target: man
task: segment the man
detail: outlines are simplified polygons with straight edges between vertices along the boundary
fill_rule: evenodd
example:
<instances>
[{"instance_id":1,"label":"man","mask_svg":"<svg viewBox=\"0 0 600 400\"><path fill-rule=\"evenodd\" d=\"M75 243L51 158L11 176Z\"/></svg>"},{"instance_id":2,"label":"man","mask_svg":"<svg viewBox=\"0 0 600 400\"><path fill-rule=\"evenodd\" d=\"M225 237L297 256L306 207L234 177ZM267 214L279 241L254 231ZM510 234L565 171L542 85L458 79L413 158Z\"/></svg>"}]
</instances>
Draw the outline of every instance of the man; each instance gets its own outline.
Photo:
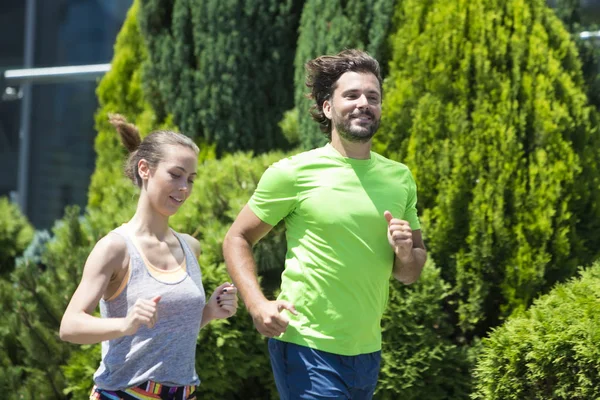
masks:
<instances>
[{"instance_id":1,"label":"man","mask_svg":"<svg viewBox=\"0 0 600 400\"><path fill-rule=\"evenodd\" d=\"M276 383L281 399L371 399L377 382L381 349L381 319L388 297L390 274L405 284L416 282L427 258L416 209L416 184L407 167L370 151L372 138L378 128L381 114L382 84L378 62L365 53L357 50L345 50L335 56L322 56L307 63L307 85L315 102L310 114L330 140L326 146L276 162L264 173L252 198L240 213L227 234L223 248L228 270L244 301L258 331L269 338L269 350ZM279 299L273 302L264 297L256 277L252 247L283 218L286 226L287 252Z\"/></svg>"}]
</instances>

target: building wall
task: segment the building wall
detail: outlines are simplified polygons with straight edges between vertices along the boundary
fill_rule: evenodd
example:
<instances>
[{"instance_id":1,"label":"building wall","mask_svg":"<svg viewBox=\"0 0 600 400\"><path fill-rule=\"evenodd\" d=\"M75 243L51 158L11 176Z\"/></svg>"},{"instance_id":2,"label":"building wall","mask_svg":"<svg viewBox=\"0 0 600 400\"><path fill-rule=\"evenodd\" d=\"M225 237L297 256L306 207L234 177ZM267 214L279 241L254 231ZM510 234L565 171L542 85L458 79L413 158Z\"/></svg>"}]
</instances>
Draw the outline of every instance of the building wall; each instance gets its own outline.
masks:
<instances>
[{"instance_id":1,"label":"building wall","mask_svg":"<svg viewBox=\"0 0 600 400\"><path fill-rule=\"evenodd\" d=\"M94 114L98 106L95 94L97 82L70 82L53 84L34 84L32 88L30 143L28 174L27 216L37 229L50 228L63 214L65 206L75 204L86 207L89 181L95 165L94 140ZM41 67L96 64L108 63L112 59L114 42L133 0L36 0L36 13L34 67ZM13 21L13 29L23 30L23 18ZM15 191L17 172L15 167L11 183Z\"/></svg>"},{"instance_id":2,"label":"building wall","mask_svg":"<svg viewBox=\"0 0 600 400\"><path fill-rule=\"evenodd\" d=\"M17 184L18 147L19 143L18 135L19 131L19 119L20 101L0 101L0 172L0 196L8 196L10 192L16 190ZM24 50L24 34L23 23L25 16L24 0L1 0L0 5L0 70L18 68L23 64ZM1 85L2 90L5 85Z\"/></svg>"}]
</instances>

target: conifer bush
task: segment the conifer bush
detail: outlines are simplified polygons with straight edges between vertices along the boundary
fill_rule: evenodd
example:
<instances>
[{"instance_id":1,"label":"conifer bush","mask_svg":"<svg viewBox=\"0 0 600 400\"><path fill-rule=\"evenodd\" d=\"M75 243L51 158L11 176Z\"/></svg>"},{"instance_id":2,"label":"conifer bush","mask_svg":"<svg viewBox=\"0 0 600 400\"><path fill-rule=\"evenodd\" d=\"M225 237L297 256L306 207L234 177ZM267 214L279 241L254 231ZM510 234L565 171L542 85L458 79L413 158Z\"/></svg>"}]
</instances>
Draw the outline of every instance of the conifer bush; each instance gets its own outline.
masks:
<instances>
[{"instance_id":1,"label":"conifer bush","mask_svg":"<svg viewBox=\"0 0 600 400\"><path fill-rule=\"evenodd\" d=\"M527 312L509 319L506 323L492 332L488 338L483 340L483 349L474 372L475 388L474 399L489 400L534 400L545 399L568 400L586 400L600 398L600 329L600 263L596 262L593 266L581 272L580 277L556 286L550 293L539 298Z\"/></svg>"},{"instance_id":2,"label":"conifer bush","mask_svg":"<svg viewBox=\"0 0 600 400\"><path fill-rule=\"evenodd\" d=\"M40 243L34 242L26 251L24 256L19 258L9 280L0 280L0 313L3 317L0 327L0 385L4 398L33 400L38 398L55 399L65 399L64 390L68 383L60 367L66 363L73 347L59 339L58 332L61 318L68 301L78 282L83 264L93 244L84 221L80 219L78 207L67 208L64 218L55 224L52 237L41 238ZM91 380L87 389L91 389Z\"/></svg>"},{"instance_id":3,"label":"conifer bush","mask_svg":"<svg viewBox=\"0 0 600 400\"><path fill-rule=\"evenodd\" d=\"M296 46L298 21L304 0L273 0L253 1L191 0L179 1L149 0L141 3L140 14L140 25L148 50L149 58L144 61L144 75L143 84L149 94L149 100L160 118L171 114L176 125L189 136L215 145L218 154L240 150L259 152L287 148L288 144L278 125L284 111L293 106L293 60Z\"/></svg>"},{"instance_id":4,"label":"conifer bush","mask_svg":"<svg viewBox=\"0 0 600 400\"><path fill-rule=\"evenodd\" d=\"M469 372L472 362L466 348L458 346L450 340L457 331L443 305L452 291L450 285L441 278L441 270L429 259L420 278L415 284L407 286L393 280L390 287L390 295L387 307L382 320L382 364L375 398L383 400L421 400L465 400L469 398L471 383Z\"/></svg>"},{"instance_id":5,"label":"conifer bush","mask_svg":"<svg viewBox=\"0 0 600 400\"><path fill-rule=\"evenodd\" d=\"M454 311L465 340L485 336L486 332L516 310L524 310L539 293L574 274L578 265L589 265L600 251L600 208L598 163L600 146L596 111L589 105L576 48L569 34L545 1L421 0L403 0L397 10L398 28L393 37L393 58L385 85L382 126L375 138L375 150L407 164L413 172L419 188L419 204L429 252L442 271L442 276L455 289L447 306Z\"/></svg>"},{"instance_id":6,"label":"conifer bush","mask_svg":"<svg viewBox=\"0 0 600 400\"><path fill-rule=\"evenodd\" d=\"M0 278L6 278L14 268L15 259L23 252L33 237L34 232L32 227L25 216L21 212L17 204L12 203L5 197L0 197Z\"/></svg>"}]
</instances>

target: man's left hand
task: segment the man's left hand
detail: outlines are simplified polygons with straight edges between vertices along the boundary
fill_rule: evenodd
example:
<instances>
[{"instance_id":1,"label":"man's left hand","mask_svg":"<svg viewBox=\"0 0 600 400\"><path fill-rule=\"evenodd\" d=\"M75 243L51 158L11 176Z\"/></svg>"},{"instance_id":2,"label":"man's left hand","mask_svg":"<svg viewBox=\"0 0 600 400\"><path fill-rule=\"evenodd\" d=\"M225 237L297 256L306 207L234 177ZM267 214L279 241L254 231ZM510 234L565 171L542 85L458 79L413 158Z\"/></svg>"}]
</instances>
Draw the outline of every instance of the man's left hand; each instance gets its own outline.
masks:
<instances>
[{"instance_id":1,"label":"man's left hand","mask_svg":"<svg viewBox=\"0 0 600 400\"><path fill-rule=\"evenodd\" d=\"M395 218L393 216L390 211L385 211L384 216L388 223L388 229L387 233L388 241L393 250L396 255L396 257L402 261L408 261L413 258L412 249L413 249L412 232L410 225L407 221Z\"/></svg>"}]
</instances>

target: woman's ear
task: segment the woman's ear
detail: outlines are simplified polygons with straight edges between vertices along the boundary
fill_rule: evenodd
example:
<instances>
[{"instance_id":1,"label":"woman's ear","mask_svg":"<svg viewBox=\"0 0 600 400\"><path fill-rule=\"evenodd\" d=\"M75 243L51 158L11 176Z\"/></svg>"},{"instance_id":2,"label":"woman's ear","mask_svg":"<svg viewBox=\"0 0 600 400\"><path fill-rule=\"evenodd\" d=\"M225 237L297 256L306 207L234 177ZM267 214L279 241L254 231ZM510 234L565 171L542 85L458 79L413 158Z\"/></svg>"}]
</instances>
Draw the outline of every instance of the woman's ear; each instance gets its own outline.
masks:
<instances>
[{"instance_id":1,"label":"woman's ear","mask_svg":"<svg viewBox=\"0 0 600 400\"><path fill-rule=\"evenodd\" d=\"M144 159L140 159L137 166L139 175L142 180L146 180L149 179L150 175L150 167L148 162Z\"/></svg>"}]
</instances>

